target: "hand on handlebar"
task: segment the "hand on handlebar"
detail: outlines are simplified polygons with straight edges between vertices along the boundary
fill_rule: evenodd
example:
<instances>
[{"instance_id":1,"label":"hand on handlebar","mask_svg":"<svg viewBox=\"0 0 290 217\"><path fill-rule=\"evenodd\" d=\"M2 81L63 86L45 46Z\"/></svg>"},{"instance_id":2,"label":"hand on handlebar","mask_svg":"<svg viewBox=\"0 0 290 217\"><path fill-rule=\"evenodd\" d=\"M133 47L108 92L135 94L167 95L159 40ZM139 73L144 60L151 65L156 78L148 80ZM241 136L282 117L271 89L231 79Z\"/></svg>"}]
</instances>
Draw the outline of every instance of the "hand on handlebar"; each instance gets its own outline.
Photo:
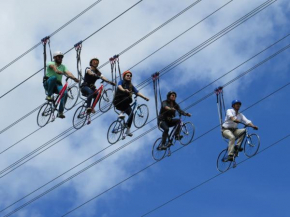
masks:
<instances>
[{"instance_id":1,"label":"hand on handlebar","mask_svg":"<svg viewBox=\"0 0 290 217\"><path fill-rule=\"evenodd\" d=\"M190 113L186 113L186 116L191 117L191 114Z\"/></svg>"},{"instance_id":2,"label":"hand on handlebar","mask_svg":"<svg viewBox=\"0 0 290 217\"><path fill-rule=\"evenodd\" d=\"M144 96L144 100L149 101L149 98L145 97Z\"/></svg>"},{"instance_id":3,"label":"hand on handlebar","mask_svg":"<svg viewBox=\"0 0 290 217\"><path fill-rule=\"evenodd\" d=\"M72 78L74 81L78 83L79 81L80 80L76 78Z\"/></svg>"},{"instance_id":4,"label":"hand on handlebar","mask_svg":"<svg viewBox=\"0 0 290 217\"><path fill-rule=\"evenodd\" d=\"M258 127L257 126L253 126L251 127L255 130L258 130Z\"/></svg>"}]
</instances>

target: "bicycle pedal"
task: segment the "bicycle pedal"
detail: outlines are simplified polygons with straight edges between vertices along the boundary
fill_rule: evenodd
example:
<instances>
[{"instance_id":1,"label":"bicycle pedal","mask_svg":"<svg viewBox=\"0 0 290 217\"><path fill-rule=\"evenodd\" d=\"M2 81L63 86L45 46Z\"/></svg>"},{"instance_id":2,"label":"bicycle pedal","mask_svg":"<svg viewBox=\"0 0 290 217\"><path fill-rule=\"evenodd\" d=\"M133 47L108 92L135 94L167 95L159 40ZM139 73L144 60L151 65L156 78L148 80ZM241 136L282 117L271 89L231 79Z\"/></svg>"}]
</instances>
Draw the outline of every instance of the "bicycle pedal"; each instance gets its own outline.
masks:
<instances>
[{"instance_id":1,"label":"bicycle pedal","mask_svg":"<svg viewBox=\"0 0 290 217\"><path fill-rule=\"evenodd\" d=\"M127 136L122 136L122 140L124 140L126 137Z\"/></svg>"}]
</instances>

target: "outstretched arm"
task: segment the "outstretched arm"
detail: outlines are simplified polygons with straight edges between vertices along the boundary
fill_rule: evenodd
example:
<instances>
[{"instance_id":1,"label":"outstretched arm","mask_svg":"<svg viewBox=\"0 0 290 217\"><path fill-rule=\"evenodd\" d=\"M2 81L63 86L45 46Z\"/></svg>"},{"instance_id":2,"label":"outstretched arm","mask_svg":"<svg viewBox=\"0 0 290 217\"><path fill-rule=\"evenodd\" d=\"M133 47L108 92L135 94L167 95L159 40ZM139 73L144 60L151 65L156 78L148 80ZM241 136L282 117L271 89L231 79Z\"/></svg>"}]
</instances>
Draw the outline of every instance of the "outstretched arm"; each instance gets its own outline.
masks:
<instances>
[{"instance_id":1,"label":"outstretched arm","mask_svg":"<svg viewBox=\"0 0 290 217\"><path fill-rule=\"evenodd\" d=\"M106 77L102 76L101 75L101 79L110 84L114 86L115 86L117 85L113 82L109 81Z\"/></svg>"},{"instance_id":2,"label":"outstretched arm","mask_svg":"<svg viewBox=\"0 0 290 217\"><path fill-rule=\"evenodd\" d=\"M144 95L139 92L136 94L136 95L141 97L147 101L149 101L149 98L145 97Z\"/></svg>"},{"instance_id":3,"label":"outstretched arm","mask_svg":"<svg viewBox=\"0 0 290 217\"><path fill-rule=\"evenodd\" d=\"M76 82L80 82L79 81L70 71L66 71L65 74Z\"/></svg>"}]
</instances>

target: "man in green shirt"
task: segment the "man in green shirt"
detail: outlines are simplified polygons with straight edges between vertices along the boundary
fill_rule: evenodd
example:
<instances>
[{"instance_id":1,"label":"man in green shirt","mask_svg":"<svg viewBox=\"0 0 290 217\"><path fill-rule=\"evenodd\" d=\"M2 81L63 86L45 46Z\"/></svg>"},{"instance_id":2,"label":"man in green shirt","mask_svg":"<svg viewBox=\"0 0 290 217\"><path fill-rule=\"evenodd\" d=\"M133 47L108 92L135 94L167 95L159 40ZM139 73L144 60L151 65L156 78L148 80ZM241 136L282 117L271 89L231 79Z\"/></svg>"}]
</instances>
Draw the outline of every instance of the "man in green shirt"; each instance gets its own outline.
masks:
<instances>
[{"instance_id":1,"label":"man in green shirt","mask_svg":"<svg viewBox=\"0 0 290 217\"><path fill-rule=\"evenodd\" d=\"M53 57L54 61L47 64L46 74L46 78L47 78L44 83L44 87L47 92L47 95L46 100L51 101L52 99L51 97L53 93L55 93L59 94L59 93L63 87L62 84L62 78L63 74L72 79L76 82L80 81L67 69L65 65L62 64L63 54L62 52L58 51L56 51L53 55ZM60 118L65 118L64 113L63 115L64 108L67 98L67 91L65 91L62 98L60 102L59 111L57 116Z\"/></svg>"}]
</instances>

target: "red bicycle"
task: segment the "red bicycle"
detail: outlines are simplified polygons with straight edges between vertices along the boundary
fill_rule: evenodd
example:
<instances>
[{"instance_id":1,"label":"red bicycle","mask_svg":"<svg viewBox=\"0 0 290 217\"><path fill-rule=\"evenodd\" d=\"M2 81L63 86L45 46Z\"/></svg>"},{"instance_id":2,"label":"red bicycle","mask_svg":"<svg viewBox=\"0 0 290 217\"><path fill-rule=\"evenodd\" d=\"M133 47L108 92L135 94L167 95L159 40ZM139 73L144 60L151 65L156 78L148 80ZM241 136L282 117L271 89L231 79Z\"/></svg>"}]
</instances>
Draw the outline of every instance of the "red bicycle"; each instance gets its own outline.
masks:
<instances>
[{"instance_id":1,"label":"red bicycle","mask_svg":"<svg viewBox=\"0 0 290 217\"><path fill-rule=\"evenodd\" d=\"M55 119L55 118L54 112L59 110L57 108L62 98L65 91L67 90L67 103L70 107L74 107L70 105L75 105L76 102L78 97L75 95L78 95L78 89L76 86L72 86L68 87L68 81L69 77L66 78L66 82L65 84L59 93L60 94L54 94L51 101L48 101L42 105L38 113L37 120L37 122L38 126L43 127L51 120L52 123ZM68 111L69 110L66 105L65 107Z\"/></svg>"},{"instance_id":2,"label":"red bicycle","mask_svg":"<svg viewBox=\"0 0 290 217\"><path fill-rule=\"evenodd\" d=\"M109 110L112 105L112 103L114 95L114 90L111 88L107 88L105 89L103 83L99 88L95 90L93 94L97 96L94 101L92 106L91 106L93 112L98 100L99 101L100 99L99 108L101 112L105 112ZM73 125L75 129L79 129L84 126L85 123L90 124L91 122L91 118L90 116L92 112L87 113L87 106L86 100L76 111L73 118Z\"/></svg>"}]
</instances>

